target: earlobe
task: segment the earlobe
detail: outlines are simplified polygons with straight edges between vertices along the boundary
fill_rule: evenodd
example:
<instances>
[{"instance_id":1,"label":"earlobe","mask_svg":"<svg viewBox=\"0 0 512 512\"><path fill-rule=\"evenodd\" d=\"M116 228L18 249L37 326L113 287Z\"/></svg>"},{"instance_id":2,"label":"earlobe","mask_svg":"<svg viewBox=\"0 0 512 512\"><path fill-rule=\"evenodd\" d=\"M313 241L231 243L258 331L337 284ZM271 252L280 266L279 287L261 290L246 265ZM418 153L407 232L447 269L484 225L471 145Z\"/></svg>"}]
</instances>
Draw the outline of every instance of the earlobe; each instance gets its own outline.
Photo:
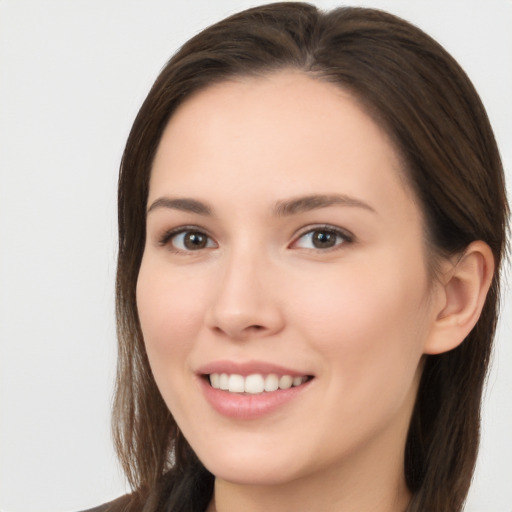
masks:
<instances>
[{"instance_id":1,"label":"earlobe","mask_svg":"<svg viewBox=\"0 0 512 512\"><path fill-rule=\"evenodd\" d=\"M469 245L462 255L450 264L450 269L446 272L441 291L443 295L443 305L437 313L431 333L425 345L424 353L429 354L439 354L453 349L463 342L477 322L482 310L492 279L494 271L494 258L490 248L484 241L475 241Z\"/></svg>"}]
</instances>

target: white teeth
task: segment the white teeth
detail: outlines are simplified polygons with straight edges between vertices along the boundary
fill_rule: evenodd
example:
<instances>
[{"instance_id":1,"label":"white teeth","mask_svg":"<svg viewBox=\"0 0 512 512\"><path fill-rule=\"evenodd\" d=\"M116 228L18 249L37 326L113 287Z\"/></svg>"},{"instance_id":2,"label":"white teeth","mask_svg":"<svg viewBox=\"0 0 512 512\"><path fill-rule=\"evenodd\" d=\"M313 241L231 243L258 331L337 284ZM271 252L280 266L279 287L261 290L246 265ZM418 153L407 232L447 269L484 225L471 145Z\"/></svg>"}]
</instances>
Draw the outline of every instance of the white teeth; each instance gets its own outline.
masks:
<instances>
[{"instance_id":1,"label":"white teeth","mask_svg":"<svg viewBox=\"0 0 512 512\"><path fill-rule=\"evenodd\" d=\"M293 380L293 386L298 386L302 384L303 380L303 378L301 377L294 377Z\"/></svg>"},{"instance_id":2,"label":"white teeth","mask_svg":"<svg viewBox=\"0 0 512 512\"><path fill-rule=\"evenodd\" d=\"M231 374L229 377L229 381L228 388L229 392L234 393L243 393L245 390L245 380L243 376L235 374Z\"/></svg>"},{"instance_id":3,"label":"white teeth","mask_svg":"<svg viewBox=\"0 0 512 512\"><path fill-rule=\"evenodd\" d=\"M245 393L255 394L262 393L265 389L264 380L262 375L258 374L254 374L246 377L245 380Z\"/></svg>"},{"instance_id":4,"label":"white teeth","mask_svg":"<svg viewBox=\"0 0 512 512\"><path fill-rule=\"evenodd\" d=\"M268 392L276 391L279 387L279 379L277 375L273 374L269 374L265 379L265 391Z\"/></svg>"},{"instance_id":5,"label":"white teeth","mask_svg":"<svg viewBox=\"0 0 512 512\"><path fill-rule=\"evenodd\" d=\"M279 381L279 388L282 389L289 389L291 386L292 388L293 379L292 377L288 375L285 375L281 377Z\"/></svg>"},{"instance_id":6,"label":"white teeth","mask_svg":"<svg viewBox=\"0 0 512 512\"><path fill-rule=\"evenodd\" d=\"M217 389L221 388L220 387L220 375L218 374L211 374L210 377L210 382L212 386L213 387Z\"/></svg>"},{"instance_id":7,"label":"white teeth","mask_svg":"<svg viewBox=\"0 0 512 512\"><path fill-rule=\"evenodd\" d=\"M261 374L252 374L245 377L238 374L214 373L209 376L210 383L213 388L231 392L232 393L238 393L259 394L265 392L272 392L281 389L283 390L291 388L293 386L298 386L307 381L307 376L293 377L289 375L283 375L280 377L275 374L269 374L265 376Z\"/></svg>"},{"instance_id":8,"label":"white teeth","mask_svg":"<svg viewBox=\"0 0 512 512\"><path fill-rule=\"evenodd\" d=\"M221 373L219 379L219 389L228 391L227 390L229 389L229 378L228 374L224 373Z\"/></svg>"}]
</instances>

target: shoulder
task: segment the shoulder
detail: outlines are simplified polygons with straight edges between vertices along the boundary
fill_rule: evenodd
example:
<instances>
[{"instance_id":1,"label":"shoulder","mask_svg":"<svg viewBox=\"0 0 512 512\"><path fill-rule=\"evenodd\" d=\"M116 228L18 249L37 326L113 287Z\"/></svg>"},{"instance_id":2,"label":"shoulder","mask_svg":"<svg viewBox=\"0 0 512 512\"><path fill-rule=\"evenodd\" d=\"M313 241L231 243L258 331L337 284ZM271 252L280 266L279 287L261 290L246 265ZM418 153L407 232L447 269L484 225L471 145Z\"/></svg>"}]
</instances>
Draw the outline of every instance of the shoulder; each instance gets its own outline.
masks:
<instances>
[{"instance_id":1,"label":"shoulder","mask_svg":"<svg viewBox=\"0 0 512 512\"><path fill-rule=\"evenodd\" d=\"M80 512L135 512L133 505L133 495L124 495L114 500L109 502L90 509L84 510Z\"/></svg>"}]
</instances>

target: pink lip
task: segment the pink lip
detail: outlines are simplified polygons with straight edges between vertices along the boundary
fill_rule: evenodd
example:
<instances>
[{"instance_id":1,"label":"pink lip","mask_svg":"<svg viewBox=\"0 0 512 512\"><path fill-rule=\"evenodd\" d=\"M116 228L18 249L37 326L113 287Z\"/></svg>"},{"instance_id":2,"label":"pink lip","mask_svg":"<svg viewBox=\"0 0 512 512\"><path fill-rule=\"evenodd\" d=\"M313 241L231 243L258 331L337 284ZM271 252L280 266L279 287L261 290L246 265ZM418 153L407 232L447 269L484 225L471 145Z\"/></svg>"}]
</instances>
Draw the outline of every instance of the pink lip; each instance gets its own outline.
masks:
<instances>
[{"instance_id":1,"label":"pink lip","mask_svg":"<svg viewBox=\"0 0 512 512\"><path fill-rule=\"evenodd\" d=\"M296 397L308 389L312 379L298 386L283 390L279 390L257 394L233 393L213 388L210 384L207 375L214 373L238 374L244 376L257 373L267 375L272 373L278 375L303 376L309 374L270 363L258 361L242 362L226 361L211 362L199 368L197 374L201 389L205 398L215 411L226 417L245 420L257 419L273 412L286 405Z\"/></svg>"},{"instance_id":2,"label":"pink lip","mask_svg":"<svg viewBox=\"0 0 512 512\"><path fill-rule=\"evenodd\" d=\"M209 384L208 379L203 377L199 379L203 393L208 403L212 406L215 411L224 416L235 419L248 420L259 418L271 413L284 406L307 389L311 381L308 381L301 385L284 390L279 390L272 392L258 394L232 393L214 388Z\"/></svg>"},{"instance_id":3,"label":"pink lip","mask_svg":"<svg viewBox=\"0 0 512 512\"><path fill-rule=\"evenodd\" d=\"M226 360L221 360L209 363L202 366L197 370L197 374L202 375L208 375L214 373L221 373L236 374L244 376L252 374L276 374L280 376L285 375L289 375L293 377L308 375L308 373L294 370L267 362L257 361L238 362Z\"/></svg>"}]
</instances>

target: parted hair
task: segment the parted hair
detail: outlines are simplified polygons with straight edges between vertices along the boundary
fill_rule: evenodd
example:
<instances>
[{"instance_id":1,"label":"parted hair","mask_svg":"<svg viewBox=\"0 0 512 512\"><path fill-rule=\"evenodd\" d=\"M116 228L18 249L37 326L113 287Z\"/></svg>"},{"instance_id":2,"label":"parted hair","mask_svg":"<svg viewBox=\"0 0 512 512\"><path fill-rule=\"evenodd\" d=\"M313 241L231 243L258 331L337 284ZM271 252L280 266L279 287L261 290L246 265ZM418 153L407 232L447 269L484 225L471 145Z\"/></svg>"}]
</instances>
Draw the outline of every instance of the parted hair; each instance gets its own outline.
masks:
<instances>
[{"instance_id":1,"label":"parted hair","mask_svg":"<svg viewBox=\"0 0 512 512\"><path fill-rule=\"evenodd\" d=\"M232 16L208 28L185 43L163 68L135 119L121 161L118 196L119 245L116 290L118 338L118 364L113 416L113 430L117 453L134 492L123 506L127 510L205 511L213 493L213 476L205 469L183 436L160 394L150 370L137 313L136 285L145 243L145 216L152 162L164 128L178 106L203 88L237 77L267 75L283 69L298 70L322 81L333 83L352 94L379 125L389 134L404 164L405 173L424 215L429 260L460 253L474 240L483 240L491 247L497 268L479 321L461 345L448 353L424 356L424 367L405 447L404 474L413 498L406 512L461 511L473 473L478 448L481 400L498 314L500 265L505 249L508 213L502 165L490 124L481 100L465 73L441 45L412 24L390 14L374 9L342 7L325 13L310 4L283 2L253 8Z\"/></svg>"}]
</instances>

